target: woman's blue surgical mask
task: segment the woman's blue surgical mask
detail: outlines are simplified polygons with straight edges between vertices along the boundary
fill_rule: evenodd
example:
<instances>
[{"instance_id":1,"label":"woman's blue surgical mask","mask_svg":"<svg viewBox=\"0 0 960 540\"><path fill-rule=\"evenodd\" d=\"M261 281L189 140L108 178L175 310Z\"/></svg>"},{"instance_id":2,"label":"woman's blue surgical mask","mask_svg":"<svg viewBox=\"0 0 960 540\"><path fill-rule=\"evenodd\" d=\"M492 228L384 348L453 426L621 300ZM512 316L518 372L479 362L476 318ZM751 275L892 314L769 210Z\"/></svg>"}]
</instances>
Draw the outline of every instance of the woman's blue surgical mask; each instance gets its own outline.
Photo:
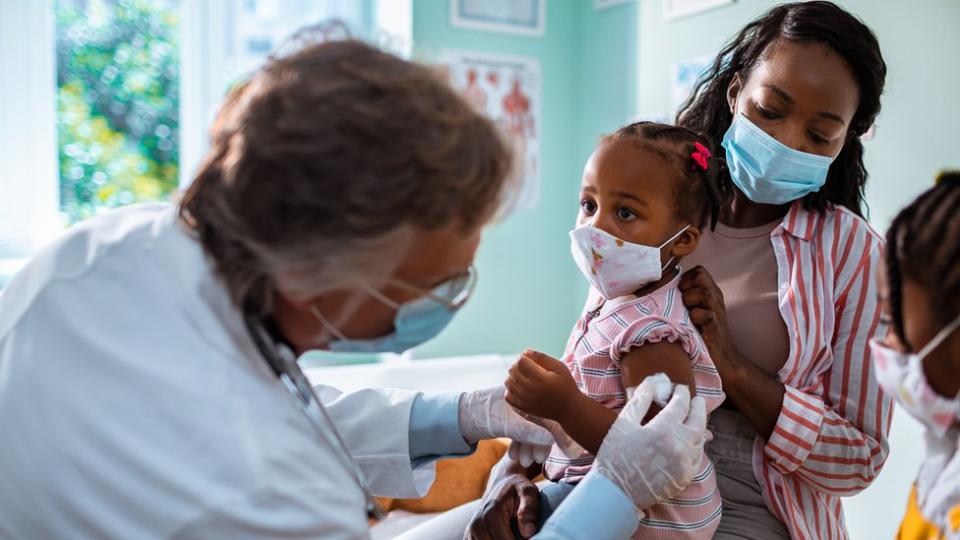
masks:
<instances>
[{"instance_id":1,"label":"woman's blue surgical mask","mask_svg":"<svg viewBox=\"0 0 960 540\"><path fill-rule=\"evenodd\" d=\"M394 332L377 338L363 339L349 339L314 306L310 307L313 315L328 332L338 338L329 343L329 350L334 352L353 353L382 353L386 352L398 354L421 345L437 336L450 322L454 316L469 298L476 283L476 271L471 267L466 274L443 283L421 297L408 303L398 304L375 289L369 288L368 293L379 301L396 310L394 321ZM406 286L412 289L416 287Z\"/></svg>"},{"instance_id":2,"label":"woman's blue surgical mask","mask_svg":"<svg viewBox=\"0 0 960 540\"><path fill-rule=\"evenodd\" d=\"M726 162L733 182L750 200L757 203L783 205L818 191L824 184L833 158L797 151L783 144L754 124L744 115L738 114L724 135L722 145L726 151Z\"/></svg>"}]
</instances>

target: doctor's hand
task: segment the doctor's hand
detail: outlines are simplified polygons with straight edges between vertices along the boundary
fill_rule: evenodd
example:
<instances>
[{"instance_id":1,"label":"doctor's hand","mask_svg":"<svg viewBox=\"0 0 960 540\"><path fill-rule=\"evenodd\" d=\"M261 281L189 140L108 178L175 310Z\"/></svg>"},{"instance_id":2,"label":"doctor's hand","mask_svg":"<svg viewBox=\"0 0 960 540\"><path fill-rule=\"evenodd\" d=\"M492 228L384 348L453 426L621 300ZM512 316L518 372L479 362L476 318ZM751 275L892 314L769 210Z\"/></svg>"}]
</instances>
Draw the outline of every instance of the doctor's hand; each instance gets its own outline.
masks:
<instances>
[{"instance_id":1,"label":"doctor's hand","mask_svg":"<svg viewBox=\"0 0 960 540\"><path fill-rule=\"evenodd\" d=\"M462 394L459 404L459 423L463 437L470 445L485 439L507 437L518 443L541 447L553 445L554 439L548 429L522 416L505 401L506 389L502 386Z\"/></svg>"},{"instance_id":2,"label":"doctor's hand","mask_svg":"<svg viewBox=\"0 0 960 540\"><path fill-rule=\"evenodd\" d=\"M690 398L689 387L677 385L669 402L651 421L641 425L655 397L654 383L648 377L639 387L611 427L597 454L591 474L600 474L610 480L632 499L636 507L641 510L673 498L685 488L699 471L706 441L706 409L703 397Z\"/></svg>"}]
</instances>

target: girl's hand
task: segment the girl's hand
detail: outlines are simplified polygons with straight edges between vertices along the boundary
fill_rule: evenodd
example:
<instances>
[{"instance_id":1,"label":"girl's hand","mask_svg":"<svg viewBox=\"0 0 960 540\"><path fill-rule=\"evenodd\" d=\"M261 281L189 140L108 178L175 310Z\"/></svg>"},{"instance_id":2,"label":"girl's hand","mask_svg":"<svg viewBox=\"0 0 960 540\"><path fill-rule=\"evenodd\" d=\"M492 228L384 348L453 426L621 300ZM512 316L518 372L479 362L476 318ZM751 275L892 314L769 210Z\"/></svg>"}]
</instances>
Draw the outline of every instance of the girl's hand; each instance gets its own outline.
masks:
<instances>
[{"instance_id":1,"label":"girl's hand","mask_svg":"<svg viewBox=\"0 0 960 540\"><path fill-rule=\"evenodd\" d=\"M565 364L545 354L531 350L526 350L509 370L509 376L505 384L507 389L506 402L523 413L560 422L569 405L582 394Z\"/></svg>"},{"instance_id":2,"label":"girl's hand","mask_svg":"<svg viewBox=\"0 0 960 540\"><path fill-rule=\"evenodd\" d=\"M710 354L711 358L725 383L736 365L738 356L735 352L730 339L724 300L722 292L706 269L700 265L684 273L679 284L684 303L690 312L690 318L699 329Z\"/></svg>"}]
</instances>

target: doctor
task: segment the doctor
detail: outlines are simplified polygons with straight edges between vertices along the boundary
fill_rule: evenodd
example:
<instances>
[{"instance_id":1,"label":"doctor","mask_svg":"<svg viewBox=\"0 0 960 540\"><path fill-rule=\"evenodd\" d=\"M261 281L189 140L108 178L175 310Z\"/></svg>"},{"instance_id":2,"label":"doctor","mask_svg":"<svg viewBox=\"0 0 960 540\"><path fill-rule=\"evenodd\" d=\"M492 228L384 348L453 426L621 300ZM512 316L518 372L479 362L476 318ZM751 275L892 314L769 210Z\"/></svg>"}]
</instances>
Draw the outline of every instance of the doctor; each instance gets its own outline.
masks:
<instances>
[{"instance_id":1,"label":"doctor","mask_svg":"<svg viewBox=\"0 0 960 540\"><path fill-rule=\"evenodd\" d=\"M179 206L144 205L111 212L75 227L18 273L0 299L0 538L354 538L367 536L370 521L379 515L371 496L416 497L424 495L435 476L432 461L441 456L468 454L481 438L505 437L536 446L553 441L546 429L520 418L503 401L502 389L441 396L379 389L343 394L329 387L310 387L294 359L306 350L402 351L435 336L468 299L477 276L472 264L482 229L510 195L511 154L488 121L475 113L428 69L351 40L311 46L272 60L228 96L211 131L211 150ZM597 470L542 531L543 537L625 537L636 527L636 509L677 493L692 475L704 447L704 404L681 389L656 420L641 426L652 392L643 385L609 434L597 458Z\"/></svg>"}]
</instances>

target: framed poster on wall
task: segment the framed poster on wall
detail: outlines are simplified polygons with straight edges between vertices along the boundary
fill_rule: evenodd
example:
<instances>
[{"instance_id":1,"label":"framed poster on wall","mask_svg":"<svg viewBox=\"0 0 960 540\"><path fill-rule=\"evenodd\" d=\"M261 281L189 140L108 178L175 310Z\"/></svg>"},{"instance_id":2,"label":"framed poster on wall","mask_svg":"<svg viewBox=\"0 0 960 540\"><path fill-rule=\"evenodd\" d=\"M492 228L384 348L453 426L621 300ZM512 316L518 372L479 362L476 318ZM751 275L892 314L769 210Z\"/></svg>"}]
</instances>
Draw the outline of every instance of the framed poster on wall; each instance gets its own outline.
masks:
<instances>
[{"instance_id":1,"label":"framed poster on wall","mask_svg":"<svg viewBox=\"0 0 960 540\"><path fill-rule=\"evenodd\" d=\"M455 27L474 29L531 36L543 36L545 32L546 0L449 0L451 8L451 24Z\"/></svg>"},{"instance_id":2,"label":"framed poster on wall","mask_svg":"<svg viewBox=\"0 0 960 540\"><path fill-rule=\"evenodd\" d=\"M539 61L534 57L494 54L482 52L451 50L445 52L445 67L452 83L477 110L483 112L506 133L517 155L522 157L522 183L512 210L522 210L534 208L539 204L540 192L540 146L542 79Z\"/></svg>"},{"instance_id":3,"label":"framed poster on wall","mask_svg":"<svg viewBox=\"0 0 960 540\"><path fill-rule=\"evenodd\" d=\"M713 9L732 4L736 1L734 0L663 0L663 16L665 20L671 20L701 13Z\"/></svg>"}]
</instances>

